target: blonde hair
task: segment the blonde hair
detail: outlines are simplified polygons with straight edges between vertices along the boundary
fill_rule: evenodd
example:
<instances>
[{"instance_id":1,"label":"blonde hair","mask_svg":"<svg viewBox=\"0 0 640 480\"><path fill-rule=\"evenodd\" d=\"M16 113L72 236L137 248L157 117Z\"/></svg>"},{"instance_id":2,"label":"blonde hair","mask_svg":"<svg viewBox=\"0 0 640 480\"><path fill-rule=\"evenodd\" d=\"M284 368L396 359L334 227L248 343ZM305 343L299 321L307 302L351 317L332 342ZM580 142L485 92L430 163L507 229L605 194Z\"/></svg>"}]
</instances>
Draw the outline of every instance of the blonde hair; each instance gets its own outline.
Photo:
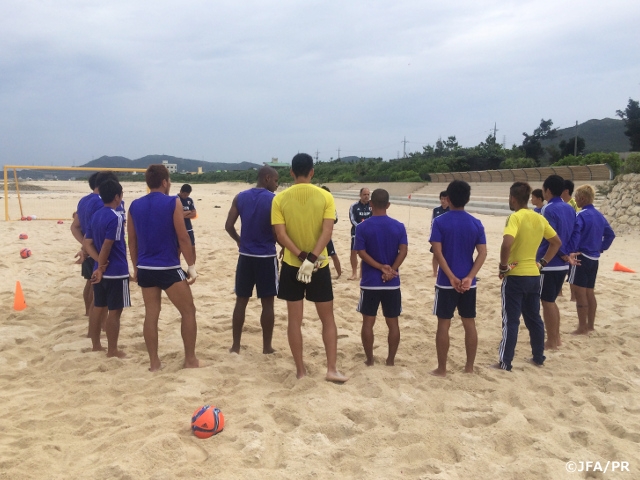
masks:
<instances>
[{"instance_id":1,"label":"blonde hair","mask_svg":"<svg viewBox=\"0 0 640 480\"><path fill-rule=\"evenodd\" d=\"M587 202L585 204L592 204L594 200L595 196L595 189L590 185L586 184L578 187L574 192L574 197L580 197Z\"/></svg>"}]
</instances>

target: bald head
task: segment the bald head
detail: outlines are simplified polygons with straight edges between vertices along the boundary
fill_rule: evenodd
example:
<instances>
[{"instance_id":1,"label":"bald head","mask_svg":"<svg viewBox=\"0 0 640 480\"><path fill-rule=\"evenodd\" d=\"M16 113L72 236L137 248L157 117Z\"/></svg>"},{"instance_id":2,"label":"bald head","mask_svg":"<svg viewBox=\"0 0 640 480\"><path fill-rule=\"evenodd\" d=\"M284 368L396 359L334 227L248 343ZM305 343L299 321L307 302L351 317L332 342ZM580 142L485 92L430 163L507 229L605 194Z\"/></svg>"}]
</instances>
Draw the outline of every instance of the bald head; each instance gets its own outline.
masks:
<instances>
[{"instance_id":1,"label":"bald head","mask_svg":"<svg viewBox=\"0 0 640 480\"><path fill-rule=\"evenodd\" d=\"M258 173L257 188L265 188L273 193L278 187L278 179L279 175L277 171L273 168L265 165L266 166L261 167Z\"/></svg>"}]
</instances>

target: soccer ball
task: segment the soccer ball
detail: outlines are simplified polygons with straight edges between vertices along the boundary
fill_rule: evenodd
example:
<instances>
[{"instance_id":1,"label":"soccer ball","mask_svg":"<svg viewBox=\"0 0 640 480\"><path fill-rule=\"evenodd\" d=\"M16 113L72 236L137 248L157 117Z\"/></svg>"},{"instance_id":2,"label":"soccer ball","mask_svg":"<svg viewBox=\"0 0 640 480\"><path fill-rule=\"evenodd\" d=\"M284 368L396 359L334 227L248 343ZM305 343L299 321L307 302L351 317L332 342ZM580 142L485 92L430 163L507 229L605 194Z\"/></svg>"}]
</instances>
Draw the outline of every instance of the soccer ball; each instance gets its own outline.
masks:
<instances>
[{"instance_id":1,"label":"soccer ball","mask_svg":"<svg viewBox=\"0 0 640 480\"><path fill-rule=\"evenodd\" d=\"M20 252L20 256L24 259L25 259L31 256L32 254L31 250L27 248L23 248Z\"/></svg>"},{"instance_id":2,"label":"soccer ball","mask_svg":"<svg viewBox=\"0 0 640 480\"><path fill-rule=\"evenodd\" d=\"M195 436L202 438L208 438L222 431L224 427L224 416L218 408L209 405L205 405L195 410L191 420L191 428Z\"/></svg>"}]
</instances>

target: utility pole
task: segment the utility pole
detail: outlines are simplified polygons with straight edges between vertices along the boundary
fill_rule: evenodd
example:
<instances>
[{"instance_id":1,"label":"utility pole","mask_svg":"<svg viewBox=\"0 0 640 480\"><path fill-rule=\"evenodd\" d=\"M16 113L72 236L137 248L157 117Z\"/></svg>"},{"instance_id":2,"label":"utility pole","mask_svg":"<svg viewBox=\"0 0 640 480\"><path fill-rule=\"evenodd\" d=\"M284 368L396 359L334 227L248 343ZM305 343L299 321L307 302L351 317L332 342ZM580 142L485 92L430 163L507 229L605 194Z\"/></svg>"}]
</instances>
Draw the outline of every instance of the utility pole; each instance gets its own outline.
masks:
<instances>
[{"instance_id":1,"label":"utility pole","mask_svg":"<svg viewBox=\"0 0 640 480\"><path fill-rule=\"evenodd\" d=\"M493 132L494 144L496 141L497 125L495 121L494 124L494 134Z\"/></svg>"},{"instance_id":2,"label":"utility pole","mask_svg":"<svg viewBox=\"0 0 640 480\"><path fill-rule=\"evenodd\" d=\"M338 154L338 160L342 159L341 158L340 155L340 149L341 151L340 146L337 150Z\"/></svg>"},{"instance_id":3,"label":"utility pole","mask_svg":"<svg viewBox=\"0 0 640 480\"><path fill-rule=\"evenodd\" d=\"M503 148L506 148L506 135L503 135L503 140L502 144Z\"/></svg>"},{"instance_id":4,"label":"utility pole","mask_svg":"<svg viewBox=\"0 0 640 480\"><path fill-rule=\"evenodd\" d=\"M576 121L576 127L574 143L574 156L577 156L577 149L578 131L578 121Z\"/></svg>"},{"instance_id":5,"label":"utility pole","mask_svg":"<svg viewBox=\"0 0 640 480\"><path fill-rule=\"evenodd\" d=\"M316 150L316 157L315 155L316 164L318 162L319 152L320 151Z\"/></svg>"},{"instance_id":6,"label":"utility pole","mask_svg":"<svg viewBox=\"0 0 640 480\"><path fill-rule=\"evenodd\" d=\"M402 143L404 144L403 147L403 158L405 158L407 157L406 152L406 145L408 142L406 140L406 136L405 136Z\"/></svg>"}]
</instances>

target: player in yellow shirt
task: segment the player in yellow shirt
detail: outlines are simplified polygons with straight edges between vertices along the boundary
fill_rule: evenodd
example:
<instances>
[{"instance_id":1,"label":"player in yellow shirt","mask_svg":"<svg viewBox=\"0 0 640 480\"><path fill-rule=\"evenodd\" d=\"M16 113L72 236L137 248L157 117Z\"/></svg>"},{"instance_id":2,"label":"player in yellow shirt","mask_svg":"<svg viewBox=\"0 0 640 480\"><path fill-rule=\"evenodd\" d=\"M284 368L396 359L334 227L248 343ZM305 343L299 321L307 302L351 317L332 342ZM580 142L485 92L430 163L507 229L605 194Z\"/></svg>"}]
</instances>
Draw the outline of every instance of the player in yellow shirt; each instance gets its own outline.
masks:
<instances>
[{"instance_id":1,"label":"player in yellow shirt","mask_svg":"<svg viewBox=\"0 0 640 480\"><path fill-rule=\"evenodd\" d=\"M561 196L562 200L572 206L577 213L580 209L577 204L575 199L573 198L573 194L575 186L574 182L568 179L564 179L564 189Z\"/></svg>"},{"instance_id":2,"label":"player in yellow shirt","mask_svg":"<svg viewBox=\"0 0 640 480\"><path fill-rule=\"evenodd\" d=\"M529 184L524 182L516 182L510 187L509 204L511 210L515 212L508 217L504 231L503 240L500 252L499 276L503 281L501 289L502 305L502 340L499 347L499 361L494 367L510 371L516 345L521 314L529 331L533 357L531 361L538 366L542 366L546 358L544 354L544 324L540 315L540 268L536 262L536 254L543 237L549 242L549 246L540 263L543 267L555 256L562 243L559 237L546 219L528 208L528 202L531 191Z\"/></svg>"},{"instance_id":3,"label":"player in yellow shirt","mask_svg":"<svg viewBox=\"0 0 640 480\"><path fill-rule=\"evenodd\" d=\"M316 309L322 324L322 332L327 360L326 380L344 382L349 379L337 370L337 331L333 311L333 295L326 246L331 238L335 217L335 201L330 193L310 183L314 173L312 156L305 154L298 154L292 158L291 174L294 179L294 185L277 194L273 200L271 218L277 242L285 249L280 275L278 298L287 300L288 322L287 332L289 343L296 366L296 375L298 379L307 375L303 360L303 347L301 330L303 315L304 298L315 303Z\"/></svg>"}]
</instances>

